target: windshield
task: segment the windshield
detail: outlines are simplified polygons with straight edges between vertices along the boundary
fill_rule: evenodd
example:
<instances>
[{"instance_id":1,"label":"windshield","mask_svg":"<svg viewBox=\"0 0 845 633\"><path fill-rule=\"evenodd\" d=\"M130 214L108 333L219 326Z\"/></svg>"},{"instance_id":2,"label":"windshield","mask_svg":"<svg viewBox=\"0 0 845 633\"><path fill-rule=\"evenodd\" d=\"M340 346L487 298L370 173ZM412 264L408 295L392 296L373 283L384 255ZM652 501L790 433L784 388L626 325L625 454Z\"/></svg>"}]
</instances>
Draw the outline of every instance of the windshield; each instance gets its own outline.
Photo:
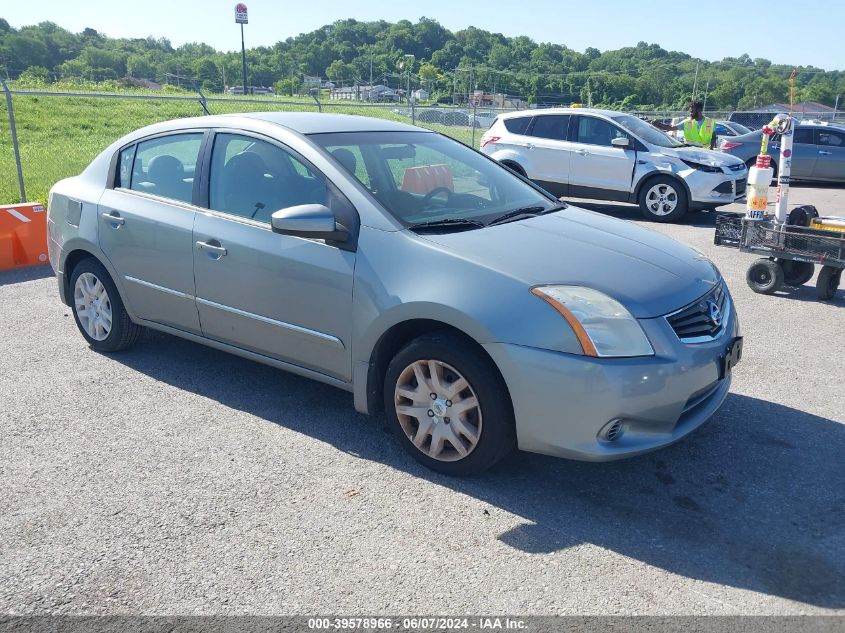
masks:
<instances>
[{"instance_id":1,"label":"windshield","mask_svg":"<svg viewBox=\"0 0 845 633\"><path fill-rule=\"evenodd\" d=\"M616 123L642 140L650 144L670 148L681 147L682 143L674 140L650 124L640 119L630 115L620 114L611 117Z\"/></svg>"},{"instance_id":2,"label":"windshield","mask_svg":"<svg viewBox=\"0 0 845 633\"><path fill-rule=\"evenodd\" d=\"M403 225L411 226L460 220L474 221L479 224L469 228L479 228L504 214L518 209L531 208L541 213L552 209L561 203L544 195L499 165L475 151L445 136L424 132L352 132L310 135L311 139L328 151L350 173ZM458 226L455 221L448 226Z\"/></svg>"}]
</instances>

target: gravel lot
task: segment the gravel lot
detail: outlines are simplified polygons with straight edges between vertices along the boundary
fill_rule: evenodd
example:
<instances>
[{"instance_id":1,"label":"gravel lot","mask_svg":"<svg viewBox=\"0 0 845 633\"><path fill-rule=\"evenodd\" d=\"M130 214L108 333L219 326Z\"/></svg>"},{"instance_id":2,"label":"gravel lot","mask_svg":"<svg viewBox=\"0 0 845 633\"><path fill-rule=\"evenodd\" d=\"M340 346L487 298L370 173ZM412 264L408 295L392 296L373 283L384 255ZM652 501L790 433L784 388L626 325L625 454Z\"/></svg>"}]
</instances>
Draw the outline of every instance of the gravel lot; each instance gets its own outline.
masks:
<instances>
[{"instance_id":1,"label":"gravel lot","mask_svg":"<svg viewBox=\"0 0 845 633\"><path fill-rule=\"evenodd\" d=\"M768 298L751 293L743 278L753 256L712 246L713 214L693 214L683 226L650 226L699 247L721 267L736 300L746 340L731 395L713 420L677 446L639 458L610 464L579 463L519 454L482 478L459 480L433 474L406 457L381 418L355 414L350 394L166 335L148 332L136 349L111 357L89 351L58 295L49 268L0 273L0 509L0 613L299 614L495 613L502 614L766 614L845 613L845 291L828 304L816 302L812 285ZM814 203L824 212L843 212L845 189L792 188L791 203ZM637 211L622 205L584 204L635 220Z\"/></svg>"}]
</instances>

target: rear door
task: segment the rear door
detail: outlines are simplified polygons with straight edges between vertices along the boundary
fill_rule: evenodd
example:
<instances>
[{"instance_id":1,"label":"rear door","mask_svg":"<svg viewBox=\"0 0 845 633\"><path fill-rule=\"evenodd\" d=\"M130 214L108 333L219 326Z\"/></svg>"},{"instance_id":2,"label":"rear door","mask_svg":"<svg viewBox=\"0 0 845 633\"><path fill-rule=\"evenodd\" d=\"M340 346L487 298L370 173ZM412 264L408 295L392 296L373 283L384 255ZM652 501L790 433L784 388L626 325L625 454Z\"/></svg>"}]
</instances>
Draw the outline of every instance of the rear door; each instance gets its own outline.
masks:
<instances>
[{"instance_id":1,"label":"rear door","mask_svg":"<svg viewBox=\"0 0 845 633\"><path fill-rule=\"evenodd\" d=\"M530 139L528 146L528 160L531 167L528 176L558 196L567 194L571 159L571 145L567 140L571 116L566 114L549 114L535 116L528 132Z\"/></svg>"},{"instance_id":2,"label":"rear door","mask_svg":"<svg viewBox=\"0 0 845 633\"><path fill-rule=\"evenodd\" d=\"M578 115L573 118L570 128L572 158L569 171L570 195L587 197L594 196L606 199L627 200L631 187L636 154L632 146L636 141L617 126L603 119L588 115ZM632 145L626 148L614 147L611 142L615 138L627 138Z\"/></svg>"},{"instance_id":3,"label":"rear door","mask_svg":"<svg viewBox=\"0 0 845 633\"><path fill-rule=\"evenodd\" d=\"M826 180L834 180L845 181L845 132L830 128L815 128L815 134L817 158L814 166L813 177Z\"/></svg>"},{"instance_id":4,"label":"rear door","mask_svg":"<svg viewBox=\"0 0 845 633\"><path fill-rule=\"evenodd\" d=\"M119 155L114 188L106 189L99 202L98 233L100 246L120 277L127 303L138 317L194 333L201 333L194 298L192 231L196 211L194 185L198 157L204 136L204 131L189 131L164 135L144 140L123 149Z\"/></svg>"}]
</instances>

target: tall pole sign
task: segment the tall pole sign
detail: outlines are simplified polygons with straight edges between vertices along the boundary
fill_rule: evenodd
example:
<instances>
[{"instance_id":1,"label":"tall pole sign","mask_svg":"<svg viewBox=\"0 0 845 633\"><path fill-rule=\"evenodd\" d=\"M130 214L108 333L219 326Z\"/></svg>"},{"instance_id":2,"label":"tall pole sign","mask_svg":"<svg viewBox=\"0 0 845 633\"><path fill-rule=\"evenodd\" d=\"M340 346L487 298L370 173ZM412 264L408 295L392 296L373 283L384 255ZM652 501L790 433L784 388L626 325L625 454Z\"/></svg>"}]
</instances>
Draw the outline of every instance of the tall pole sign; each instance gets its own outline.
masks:
<instances>
[{"instance_id":1,"label":"tall pole sign","mask_svg":"<svg viewBox=\"0 0 845 633\"><path fill-rule=\"evenodd\" d=\"M236 23L240 24L242 45L242 62L243 84L243 94L247 95L247 76L245 50L243 25L248 23L248 17L247 6L242 3L238 3L235 7L235 19Z\"/></svg>"}]
</instances>

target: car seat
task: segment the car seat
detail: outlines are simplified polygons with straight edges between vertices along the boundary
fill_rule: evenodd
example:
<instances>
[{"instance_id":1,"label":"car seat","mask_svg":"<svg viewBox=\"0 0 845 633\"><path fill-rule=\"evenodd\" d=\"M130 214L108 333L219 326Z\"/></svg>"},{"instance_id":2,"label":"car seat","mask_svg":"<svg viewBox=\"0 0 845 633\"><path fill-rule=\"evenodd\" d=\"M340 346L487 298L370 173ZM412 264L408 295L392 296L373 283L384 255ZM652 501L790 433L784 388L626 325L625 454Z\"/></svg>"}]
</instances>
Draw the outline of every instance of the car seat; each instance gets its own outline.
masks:
<instances>
[{"instance_id":1,"label":"car seat","mask_svg":"<svg viewBox=\"0 0 845 633\"><path fill-rule=\"evenodd\" d=\"M156 195L188 202L191 202L192 195L192 183L184 181L185 172L183 164L174 156L163 154L154 157L150 160L147 171L147 179L154 186L148 190Z\"/></svg>"}]
</instances>

